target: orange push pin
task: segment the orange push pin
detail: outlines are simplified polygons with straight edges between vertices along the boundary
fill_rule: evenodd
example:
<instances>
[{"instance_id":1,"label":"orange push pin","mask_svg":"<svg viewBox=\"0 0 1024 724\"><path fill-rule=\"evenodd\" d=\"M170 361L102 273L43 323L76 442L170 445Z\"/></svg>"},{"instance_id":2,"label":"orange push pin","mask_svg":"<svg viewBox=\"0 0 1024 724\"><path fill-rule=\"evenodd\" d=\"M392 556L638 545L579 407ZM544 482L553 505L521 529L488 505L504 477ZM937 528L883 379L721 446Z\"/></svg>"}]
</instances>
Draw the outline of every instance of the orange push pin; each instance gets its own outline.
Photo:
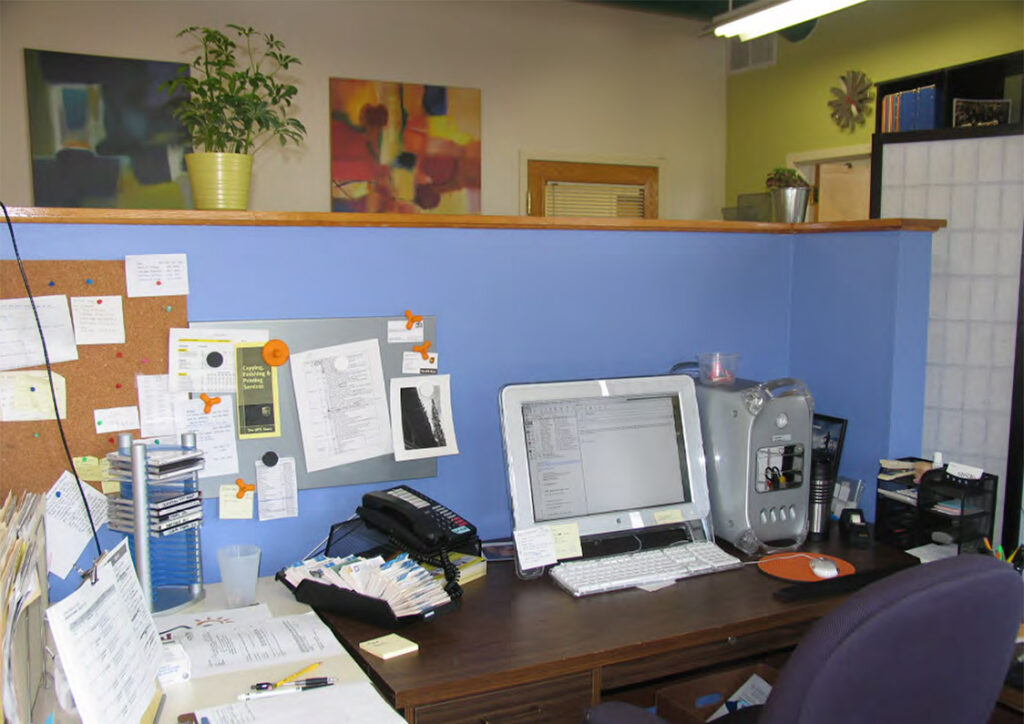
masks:
<instances>
[{"instance_id":1,"label":"orange push pin","mask_svg":"<svg viewBox=\"0 0 1024 724\"><path fill-rule=\"evenodd\" d=\"M221 397L211 397L205 393L201 393L200 398L204 403L204 414L209 414L212 410L213 406L221 402Z\"/></svg>"},{"instance_id":2,"label":"orange push pin","mask_svg":"<svg viewBox=\"0 0 1024 724\"><path fill-rule=\"evenodd\" d=\"M422 359L426 360L429 358L428 351L431 345L431 341L427 340L421 345L413 346L413 351L418 352L421 354Z\"/></svg>"},{"instance_id":3,"label":"orange push pin","mask_svg":"<svg viewBox=\"0 0 1024 724\"><path fill-rule=\"evenodd\" d=\"M405 316L407 317L407 321L406 326L407 330L411 330L415 324L423 321L423 317L419 315L415 315L409 310L405 310Z\"/></svg>"},{"instance_id":4,"label":"orange push pin","mask_svg":"<svg viewBox=\"0 0 1024 724\"><path fill-rule=\"evenodd\" d=\"M236 497L239 499L243 499L246 493L250 491L255 492L255 484L246 484L243 479L239 478L240 479L236 479L236 484L239 489L236 493Z\"/></svg>"},{"instance_id":5,"label":"orange push pin","mask_svg":"<svg viewBox=\"0 0 1024 724\"><path fill-rule=\"evenodd\" d=\"M273 339L266 342L262 349L262 358L269 366L280 366L288 361L290 353L288 346L284 341L277 339Z\"/></svg>"}]
</instances>

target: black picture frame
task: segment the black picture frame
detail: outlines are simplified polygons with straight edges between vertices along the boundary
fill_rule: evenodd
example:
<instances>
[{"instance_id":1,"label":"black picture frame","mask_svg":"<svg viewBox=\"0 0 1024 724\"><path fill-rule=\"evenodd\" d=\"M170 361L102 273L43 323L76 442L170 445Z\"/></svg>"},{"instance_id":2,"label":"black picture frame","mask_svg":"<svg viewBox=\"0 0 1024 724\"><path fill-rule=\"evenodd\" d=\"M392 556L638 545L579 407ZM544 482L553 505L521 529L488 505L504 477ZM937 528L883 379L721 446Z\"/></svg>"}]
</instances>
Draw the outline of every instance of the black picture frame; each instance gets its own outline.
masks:
<instances>
[{"instance_id":1,"label":"black picture frame","mask_svg":"<svg viewBox=\"0 0 1024 724\"><path fill-rule=\"evenodd\" d=\"M811 453L813 466L815 458L820 457L830 458L830 472L832 481L837 479L847 424L847 419L822 414L814 413L812 424L812 436Z\"/></svg>"}]
</instances>

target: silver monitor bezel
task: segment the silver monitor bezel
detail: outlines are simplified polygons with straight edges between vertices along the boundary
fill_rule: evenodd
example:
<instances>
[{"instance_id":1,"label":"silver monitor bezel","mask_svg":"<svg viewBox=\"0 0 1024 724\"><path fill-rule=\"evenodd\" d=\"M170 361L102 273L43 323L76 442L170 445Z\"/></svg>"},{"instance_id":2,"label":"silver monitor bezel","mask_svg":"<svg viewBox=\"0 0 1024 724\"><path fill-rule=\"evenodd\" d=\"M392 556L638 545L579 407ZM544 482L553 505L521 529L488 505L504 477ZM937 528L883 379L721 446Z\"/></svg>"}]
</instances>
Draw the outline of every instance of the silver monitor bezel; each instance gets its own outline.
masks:
<instances>
[{"instance_id":1,"label":"silver monitor bezel","mask_svg":"<svg viewBox=\"0 0 1024 724\"><path fill-rule=\"evenodd\" d=\"M513 531L529 529L541 525L556 525L562 522L578 522L580 537L611 535L663 524L655 519L655 514L662 511L681 510L683 522L709 521L710 507L703 443L694 380L688 375L656 376L509 384L502 388L499 400L502 435L505 452ZM527 403L569 399L666 394L676 395L679 401L688 469L690 473L691 502L574 517L561 521L547 521L538 523L534 518L522 407ZM624 513L638 513L643 526L636 526L636 517Z\"/></svg>"}]
</instances>

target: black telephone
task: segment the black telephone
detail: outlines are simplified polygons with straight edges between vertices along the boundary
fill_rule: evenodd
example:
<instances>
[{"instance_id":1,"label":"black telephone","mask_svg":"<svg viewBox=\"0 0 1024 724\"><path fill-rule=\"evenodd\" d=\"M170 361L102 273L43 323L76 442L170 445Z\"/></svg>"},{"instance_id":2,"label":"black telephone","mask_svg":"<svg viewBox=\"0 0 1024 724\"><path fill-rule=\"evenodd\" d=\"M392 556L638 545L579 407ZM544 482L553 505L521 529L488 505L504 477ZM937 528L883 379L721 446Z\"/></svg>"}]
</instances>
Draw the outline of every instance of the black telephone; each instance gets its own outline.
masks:
<instances>
[{"instance_id":1,"label":"black telephone","mask_svg":"<svg viewBox=\"0 0 1024 724\"><path fill-rule=\"evenodd\" d=\"M408 549L411 554L432 555L464 546L476 547L478 540L476 527L442 504L407 486L401 485L382 491L376 491L364 494L361 506L356 509L356 514L371 527L380 530Z\"/></svg>"}]
</instances>

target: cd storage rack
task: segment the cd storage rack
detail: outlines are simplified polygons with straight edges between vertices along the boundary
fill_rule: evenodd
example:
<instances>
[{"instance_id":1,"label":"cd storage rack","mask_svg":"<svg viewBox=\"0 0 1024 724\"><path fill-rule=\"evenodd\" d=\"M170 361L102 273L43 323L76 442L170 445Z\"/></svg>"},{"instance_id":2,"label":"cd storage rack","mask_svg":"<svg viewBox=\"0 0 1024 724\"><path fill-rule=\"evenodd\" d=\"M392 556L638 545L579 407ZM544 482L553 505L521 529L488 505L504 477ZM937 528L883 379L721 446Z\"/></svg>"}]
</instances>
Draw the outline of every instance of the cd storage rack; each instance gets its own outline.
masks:
<instances>
[{"instance_id":1,"label":"cd storage rack","mask_svg":"<svg viewBox=\"0 0 1024 724\"><path fill-rule=\"evenodd\" d=\"M110 529L127 533L133 561L144 594L152 612L166 612L203 598L203 587L200 530L202 519L202 498L199 488L198 474L204 464L203 452L196 448L195 433L182 433L180 446L148 447L145 441L133 440L129 432L118 436L118 450L107 455L112 473L120 483L120 495L110 499Z\"/></svg>"}]
</instances>

